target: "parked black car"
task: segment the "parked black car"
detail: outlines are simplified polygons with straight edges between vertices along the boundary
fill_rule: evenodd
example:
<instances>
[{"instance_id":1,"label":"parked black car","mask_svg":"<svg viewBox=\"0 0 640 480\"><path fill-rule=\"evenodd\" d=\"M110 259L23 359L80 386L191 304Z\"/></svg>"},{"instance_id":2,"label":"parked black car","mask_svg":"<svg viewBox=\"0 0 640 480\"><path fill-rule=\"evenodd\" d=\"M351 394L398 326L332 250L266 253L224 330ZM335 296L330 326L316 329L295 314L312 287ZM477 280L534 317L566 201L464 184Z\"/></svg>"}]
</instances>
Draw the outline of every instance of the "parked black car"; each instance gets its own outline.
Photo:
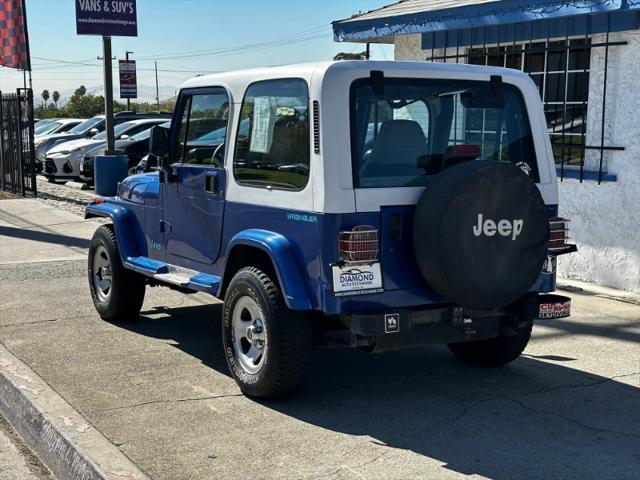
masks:
<instances>
[{"instance_id":1,"label":"parked black car","mask_svg":"<svg viewBox=\"0 0 640 480\"><path fill-rule=\"evenodd\" d=\"M149 148L150 128L126 139L118 140L115 143L115 149L120 150L129 157L128 166L130 173L136 173L135 168L138 164L149 152ZM94 184L94 165L95 157L101 154L104 150L104 145L100 145L86 153L84 158L80 164L80 180L87 183ZM171 122L167 122L161 125L169 129Z\"/></svg>"}]
</instances>

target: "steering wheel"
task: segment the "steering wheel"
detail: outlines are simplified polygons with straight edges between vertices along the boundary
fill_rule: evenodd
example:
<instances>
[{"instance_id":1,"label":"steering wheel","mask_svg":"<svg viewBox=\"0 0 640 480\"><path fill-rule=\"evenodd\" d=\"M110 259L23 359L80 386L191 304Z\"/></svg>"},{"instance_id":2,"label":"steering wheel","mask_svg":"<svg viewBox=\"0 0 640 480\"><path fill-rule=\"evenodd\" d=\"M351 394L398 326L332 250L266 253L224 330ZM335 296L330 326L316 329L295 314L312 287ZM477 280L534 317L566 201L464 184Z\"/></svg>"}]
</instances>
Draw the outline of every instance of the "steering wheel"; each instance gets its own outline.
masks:
<instances>
[{"instance_id":1,"label":"steering wheel","mask_svg":"<svg viewBox=\"0 0 640 480\"><path fill-rule=\"evenodd\" d=\"M214 159L219 161L222 164L224 162L225 144L224 142L217 146L212 156L212 160Z\"/></svg>"}]
</instances>

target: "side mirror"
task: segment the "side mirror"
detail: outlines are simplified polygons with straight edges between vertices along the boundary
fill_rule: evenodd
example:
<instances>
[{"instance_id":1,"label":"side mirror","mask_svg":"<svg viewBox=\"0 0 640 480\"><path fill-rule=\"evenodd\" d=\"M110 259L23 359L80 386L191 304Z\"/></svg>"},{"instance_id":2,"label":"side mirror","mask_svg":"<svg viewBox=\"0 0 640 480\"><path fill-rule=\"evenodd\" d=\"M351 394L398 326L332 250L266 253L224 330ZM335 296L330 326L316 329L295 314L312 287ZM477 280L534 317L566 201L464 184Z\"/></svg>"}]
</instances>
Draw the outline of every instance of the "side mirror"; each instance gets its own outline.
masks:
<instances>
[{"instance_id":1,"label":"side mirror","mask_svg":"<svg viewBox=\"0 0 640 480\"><path fill-rule=\"evenodd\" d=\"M94 127L95 128L90 129L89 134L90 137L92 137L98 134L99 132L99 130L98 129Z\"/></svg>"},{"instance_id":2,"label":"side mirror","mask_svg":"<svg viewBox=\"0 0 640 480\"><path fill-rule=\"evenodd\" d=\"M129 135L125 134L123 134L117 139L124 140L130 138Z\"/></svg>"},{"instance_id":3,"label":"side mirror","mask_svg":"<svg viewBox=\"0 0 640 480\"><path fill-rule=\"evenodd\" d=\"M150 155L156 157L156 169L164 172L167 179L170 180L172 177L172 171L169 165L169 145L170 129L158 125L151 128L149 146L149 151Z\"/></svg>"}]
</instances>

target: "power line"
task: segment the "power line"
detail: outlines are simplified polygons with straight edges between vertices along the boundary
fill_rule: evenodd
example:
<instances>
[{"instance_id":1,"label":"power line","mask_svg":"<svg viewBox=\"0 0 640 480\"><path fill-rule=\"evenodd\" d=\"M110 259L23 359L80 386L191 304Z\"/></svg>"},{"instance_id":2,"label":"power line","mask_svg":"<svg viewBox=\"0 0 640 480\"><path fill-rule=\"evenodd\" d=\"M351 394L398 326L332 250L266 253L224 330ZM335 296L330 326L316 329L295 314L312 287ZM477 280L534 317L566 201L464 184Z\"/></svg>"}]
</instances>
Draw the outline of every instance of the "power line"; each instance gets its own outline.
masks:
<instances>
[{"instance_id":1,"label":"power line","mask_svg":"<svg viewBox=\"0 0 640 480\"><path fill-rule=\"evenodd\" d=\"M320 30L325 30L327 26L320 26L310 29L304 30L266 41L247 44L211 50L203 50L187 52L158 54L149 56L141 56L140 59L158 60L179 59L200 57L217 55L221 53L234 53L246 50L261 49L265 47L277 46L283 44L290 44L304 42L330 34L330 32L320 34Z\"/></svg>"}]
</instances>

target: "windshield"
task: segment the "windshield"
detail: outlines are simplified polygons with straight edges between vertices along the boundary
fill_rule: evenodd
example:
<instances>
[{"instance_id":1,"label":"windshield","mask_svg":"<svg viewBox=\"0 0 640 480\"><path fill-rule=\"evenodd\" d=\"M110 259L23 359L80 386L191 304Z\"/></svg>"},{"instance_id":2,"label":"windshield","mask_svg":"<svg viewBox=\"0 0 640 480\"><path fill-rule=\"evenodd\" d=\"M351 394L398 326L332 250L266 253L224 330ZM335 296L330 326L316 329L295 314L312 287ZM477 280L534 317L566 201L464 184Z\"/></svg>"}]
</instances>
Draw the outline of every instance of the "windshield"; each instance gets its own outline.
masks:
<instances>
[{"instance_id":1,"label":"windshield","mask_svg":"<svg viewBox=\"0 0 640 480\"><path fill-rule=\"evenodd\" d=\"M118 138L118 136L134 126L135 124L129 123L131 122L128 122L115 126L114 131L114 137ZM104 131L99 134L96 135L92 138L95 140L105 140L106 138L106 131ZM148 127L151 128L151 125Z\"/></svg>"},{"instance_id":2,"label":"windshield","mask_svg":"<svg viewBox=\"0 0 640 480\"><path fill-rule=\"evenodd\" d=\"M151 130L151 126L150 128L130 137L129 136L129 140L135 141L139 141L143 140L148 139L150 138Z\"/></svg>"},{"instance_id":3,"label":"windshield","mask_svg":"<svg viewBox=\"0 0 640 480\"><path fill-rule=\"evenodd\" d=\"M70 134L83 134L90 130L91 128L96 127L102 122L103 122L103 118L99 117L93 117L82 122L69 131Z\"/></svg>"},{"instance_id":4,"label":"windshield","mask_svg":"<svg viewBox=\"0 0 640 480\"><path fill-rule=\"evenodd\" d=\"M34 130L34 134L37 135L43 135L52 132L61 126L61 122L48 122L45 124L41 125L39 124L35 126Z\"/></svg>"},{"instance_id":5,"label":"windshield","mask_svg":"<svg viewBox=\"0 0 640 480\"><path fill-rule=\"evenodd\" d=\"M352 87L352 149L355 186L364 188L426 185L431 177L444 169L465 161L482 160L509 162L517 165L538 182L537 167L531 132L522 95L516 87L505 83L496 93L488 82L453 80L434 80L385 79L383 94L375 95L369 79L355 81Z\"/></svg>"}]
</instances>

